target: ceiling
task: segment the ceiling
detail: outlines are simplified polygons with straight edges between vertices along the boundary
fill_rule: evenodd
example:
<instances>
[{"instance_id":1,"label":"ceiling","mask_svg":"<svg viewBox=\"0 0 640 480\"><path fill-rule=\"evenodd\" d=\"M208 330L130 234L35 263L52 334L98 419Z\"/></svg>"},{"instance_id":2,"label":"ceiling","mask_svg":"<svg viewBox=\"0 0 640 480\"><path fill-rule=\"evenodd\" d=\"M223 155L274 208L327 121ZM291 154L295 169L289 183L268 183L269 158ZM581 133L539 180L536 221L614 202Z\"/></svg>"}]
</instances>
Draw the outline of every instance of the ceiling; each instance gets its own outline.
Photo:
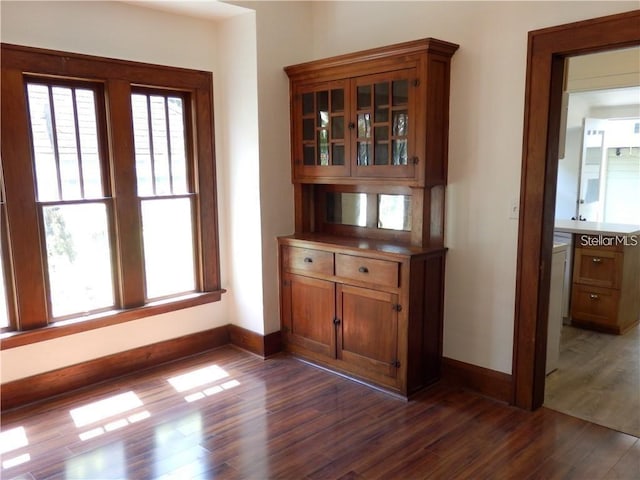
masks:
<instances>
[{"instance_id":1,"label":"ceiling","mask_svg":"<svg viewBox=\"0 0 640 480\"><path fill-rule=\"evenodd\" d=\"M132 4L140 7L163 11L193 17L211 20L218 20L231 17L248 12L250 10L216 0L119 0L125 3Z\"/></svg>"},{"instance_id":2,"label":"ceiling","mask_svg":"<svg viewBox=\"0 0 640 480\"><path fill-rule=\"evenodd\" d=\"M590 107L612 106L636 105L640 104L640 87L636 86L634 87L618 88L614 89L596 90L581 92L571 92L571 96L579 98L586 105Z\"/></svg>"}]
</instances>

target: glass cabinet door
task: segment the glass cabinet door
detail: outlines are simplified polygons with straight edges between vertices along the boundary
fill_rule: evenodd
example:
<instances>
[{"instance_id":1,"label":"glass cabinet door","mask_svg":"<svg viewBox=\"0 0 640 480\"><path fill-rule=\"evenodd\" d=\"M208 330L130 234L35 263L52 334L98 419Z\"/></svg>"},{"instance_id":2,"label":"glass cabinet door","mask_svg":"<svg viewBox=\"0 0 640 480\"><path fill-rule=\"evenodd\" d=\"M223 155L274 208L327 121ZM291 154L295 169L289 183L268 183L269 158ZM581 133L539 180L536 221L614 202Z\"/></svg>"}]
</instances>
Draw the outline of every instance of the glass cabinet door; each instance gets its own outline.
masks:
<instances>
[{"instance_id":1,"label":"glass cabinet door","mask_svg":"<svg viewBox=\"0 0 640 480\"><path fill-rule=\"evenodd\" d=\"M413 143L414 127L415 123L413 101L414 80L416 76L414 68L385 74L363 77L354 80L355 113L356 117L354 150L353 155L355 162L355 174L359 176L410 177L414 176Z\"/></svg>"},{"instance_id":2,"label":"glass cabinet door","mask_svg":"<svg viewBox=\"0 0 640 480\"><path fill-rule=\"evenodd\" d=\"M295 163L296 173L300 176L340 176L349 175L350 169L349 160L347 156L349 139L348 130L348 91L345 87L345 82L334 82L320 86L301 88L296 97L294 106L298 118L297 149Z\"/></svg>"}]
</instances>

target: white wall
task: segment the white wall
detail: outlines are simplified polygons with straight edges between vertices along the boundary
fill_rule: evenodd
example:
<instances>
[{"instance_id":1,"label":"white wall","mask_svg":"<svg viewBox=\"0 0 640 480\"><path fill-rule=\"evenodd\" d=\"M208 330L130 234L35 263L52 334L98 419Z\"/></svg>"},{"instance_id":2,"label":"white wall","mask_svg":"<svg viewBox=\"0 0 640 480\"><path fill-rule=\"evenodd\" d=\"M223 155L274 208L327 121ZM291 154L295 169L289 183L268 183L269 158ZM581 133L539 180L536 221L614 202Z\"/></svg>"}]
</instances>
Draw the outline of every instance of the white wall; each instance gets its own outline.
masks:
<instances>
[{"instance_id":1,"label":"white wall","mask_svg":"<svg viewBox=\"0 0 640 480\"><path fill-rule=\"evenodd\" d=\"M216 125L220 193L227 201L226 208L220 210L220 215L226 228L219 231L226 237L228 244L226 262L229 273L230 322L259 333L264 333L262 281L262 238L260 228L261 207L260 202L260 172L258 142L257 63L255 14L251 12L217 23L218 73L215 78L215 104L218 114Z\"/></svg>"},{"instance_id":2,"label":"white wall","mask_svg":"<svg viewBox=\"0 0 640 480\"><path fill-rule=\"evenodd\" d=\"M217 37L212 22L167 14L116 2L18 2L2 1L0 5L1 19L0 39L4 42L132 60L213 71L215 80L217 76ZM231 296L224 295L221 302L201 306L51 340L34 345L14 348L0 352L1 382L6 382L141 346L228 324L230 320L229 311ZM228 241L225 235L221 235L221 253L222 283L225 288L229 284L230 262L227 251ZM229 200L219 195L219 211L226 212ZM221 214L220 231L225 233L228 229L225 216ZM218 159L219 166L229 159L223 157ZM216 118L218 125L224 120Z\"/></svg>"},{"instance_id":3,"label":"white wall","mask_svg":"<svg viewBox=\"0 0 640 480\"><path fill-rule=\"evenodd\" d=\"M260 185L261 224L262 236L262 280L264 300L264 333L270 333L280 329L278 286L277 249L276 236L291 234L294 230L293 213L293 188L291 182L289 128L289 102L288 79L282 67L308 60L311 52L312 33L311 28L312 2L279 1L253 2L236 2L235 4L256 10L256 30L258 58L258 78Z\"/></svg>"},{"instance_id":4,"label":"white wall","mask_svg":"<svg viewBox=\"0 0 640 480\"><path fill-rule=\"evenodd\" d=\"M318 58L423 37L434 37L461 44L452 61L449 174L446 239L448 248L445 291L444 356L511 374L514 318L515 281L517 246L517 221L509 219L509 203L519 198L527 40L527 32L536 29L636 9L637 2L314 2L314 58Z\"/></svg>"}]
</instances>

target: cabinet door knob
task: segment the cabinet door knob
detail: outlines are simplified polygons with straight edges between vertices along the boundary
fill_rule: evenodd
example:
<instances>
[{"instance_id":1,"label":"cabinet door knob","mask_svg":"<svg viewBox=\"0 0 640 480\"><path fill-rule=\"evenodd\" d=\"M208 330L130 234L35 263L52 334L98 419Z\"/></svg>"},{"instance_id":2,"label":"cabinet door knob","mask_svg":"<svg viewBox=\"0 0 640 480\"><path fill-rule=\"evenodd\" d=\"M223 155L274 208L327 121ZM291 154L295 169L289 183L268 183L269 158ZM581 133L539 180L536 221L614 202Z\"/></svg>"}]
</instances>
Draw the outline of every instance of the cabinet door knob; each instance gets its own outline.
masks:
<instances>
[{"instance_id":1,"label":"cabinet door knob","mask_svg":"<svg viewBox=\"0 0 640 480\"><path fill-rule=\"evenodd\" d=\"M590 299L595 300L599 299L599 295L595 294L590 294Z\"/></svg>"},{"instance_id":2,"label":"cabinet door knob","mask_svg":"<svg viewBox=\"0 0 640 480\"><path fill-rule=\"evenodd\" d=\"M348 128L352 130L355 129L356 126L354 122L351 122L348 124Z\"/></svg>"},{"instance_id":3,"label":"cabinet door knob","mask_svg":"<svg viewBox=\"0 0 640 480\"><path fill-rule=\"evenodd\" d=\"M303 261L306 263L312 263L313 261L314 260L310 257L305 257Z\"/></svg>"},{"instance_id":4,"label":"cabinet door knob","mask_svg":"<svg viewBox=\"0 0 640 480\"><path fill-rule=\"evenodd\" d=\"M595 263L601 263L602 261L602 259L598 257L594 257L593 259L592 257L592 262Z\"/></svg>"},{"instance_id":5,"label":"cabinet door knob","mask_svg":"<svg viewBox=\"0 0 640 480\"><path fill-rule=\"evenodd\" d=\"M364 266L360 266L362 267L359 267L358 271L361 273L368 273L368 268Z\"/></svg>"},{"instance_id":6,"label":"cabinet door knob","mask_svg":"<svg viewBox=\"0 0 640 480\"><path fill-rule=\"evenodd\" d=\"M333 324L337 326L338 325L342 322L341 321L338 317L335 317L333 320Z\"/></svg>"}]
</instances>

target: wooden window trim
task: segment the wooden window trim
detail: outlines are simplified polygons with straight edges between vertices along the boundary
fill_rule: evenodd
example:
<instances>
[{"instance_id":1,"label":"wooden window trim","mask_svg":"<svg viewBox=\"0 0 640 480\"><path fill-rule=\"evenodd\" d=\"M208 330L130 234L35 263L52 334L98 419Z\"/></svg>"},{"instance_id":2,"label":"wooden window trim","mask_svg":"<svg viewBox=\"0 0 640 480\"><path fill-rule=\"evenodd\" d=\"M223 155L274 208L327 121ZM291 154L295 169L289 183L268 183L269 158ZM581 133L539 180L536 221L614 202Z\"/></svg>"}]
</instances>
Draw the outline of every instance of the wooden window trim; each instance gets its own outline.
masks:
<instances>
[{"instance_id":1,"label":"wooden window trim","mask_svg":"<svg viewBox=\"0 0 640 480\"><path fill-rule=\"evenodd\" d=\"M206 303L219 301L224 290L220 286L219 253L213 112L213 80L210 72L170 67L13 45L2 43L1 47L2 63L2 153L6 197L7 229L3 228L2 237L7 250L5 265L13 268L7 270L9 314L12 321L12 331L4 331L0 337L0 349L11 348ZM34 186L22 180L17 186L13 180L26 177L18 169L33 168L26 96L15 92L25 92L27 81L36 78L97 83L103 86L106 100L105 117L98 120L100 141L108 142L108 158L103 159L112 173L105 182L111 182L108 196L117 199L112 205L115 255L114 271L117 278L116 307L108 313L49 323L46 287L46 275L39 252L43 252ZM194 214L194 228L196 248L196 292L146 304L144 289L144 267L139 201L136 192L135 169L131 168L134 151L131 108L131 92L141 88L180 92L189 100L187 121L195 131L188 139L187 149L192 152L197 173L194 190L198 197ZM108 138L102 138L103 132L108 132Z\"/></svg>"},{"instance_id":2,"label":"wooden window trim","mask_svg":"<svg viewBox=\"0 0 640 480\"><path fill-rule=\"evenodd\" d=\"M97 313L94 318L62 321L51 324L45 327L24 331L13 331L2 333L0 337L0 350L5 350L17 347L110 326L182 309L219 301L226 290L222 289L217 291L191 294L170 301L162 301L154 302L142 307L113 311L103 315Z\"/></svg>"}]
</instances>

